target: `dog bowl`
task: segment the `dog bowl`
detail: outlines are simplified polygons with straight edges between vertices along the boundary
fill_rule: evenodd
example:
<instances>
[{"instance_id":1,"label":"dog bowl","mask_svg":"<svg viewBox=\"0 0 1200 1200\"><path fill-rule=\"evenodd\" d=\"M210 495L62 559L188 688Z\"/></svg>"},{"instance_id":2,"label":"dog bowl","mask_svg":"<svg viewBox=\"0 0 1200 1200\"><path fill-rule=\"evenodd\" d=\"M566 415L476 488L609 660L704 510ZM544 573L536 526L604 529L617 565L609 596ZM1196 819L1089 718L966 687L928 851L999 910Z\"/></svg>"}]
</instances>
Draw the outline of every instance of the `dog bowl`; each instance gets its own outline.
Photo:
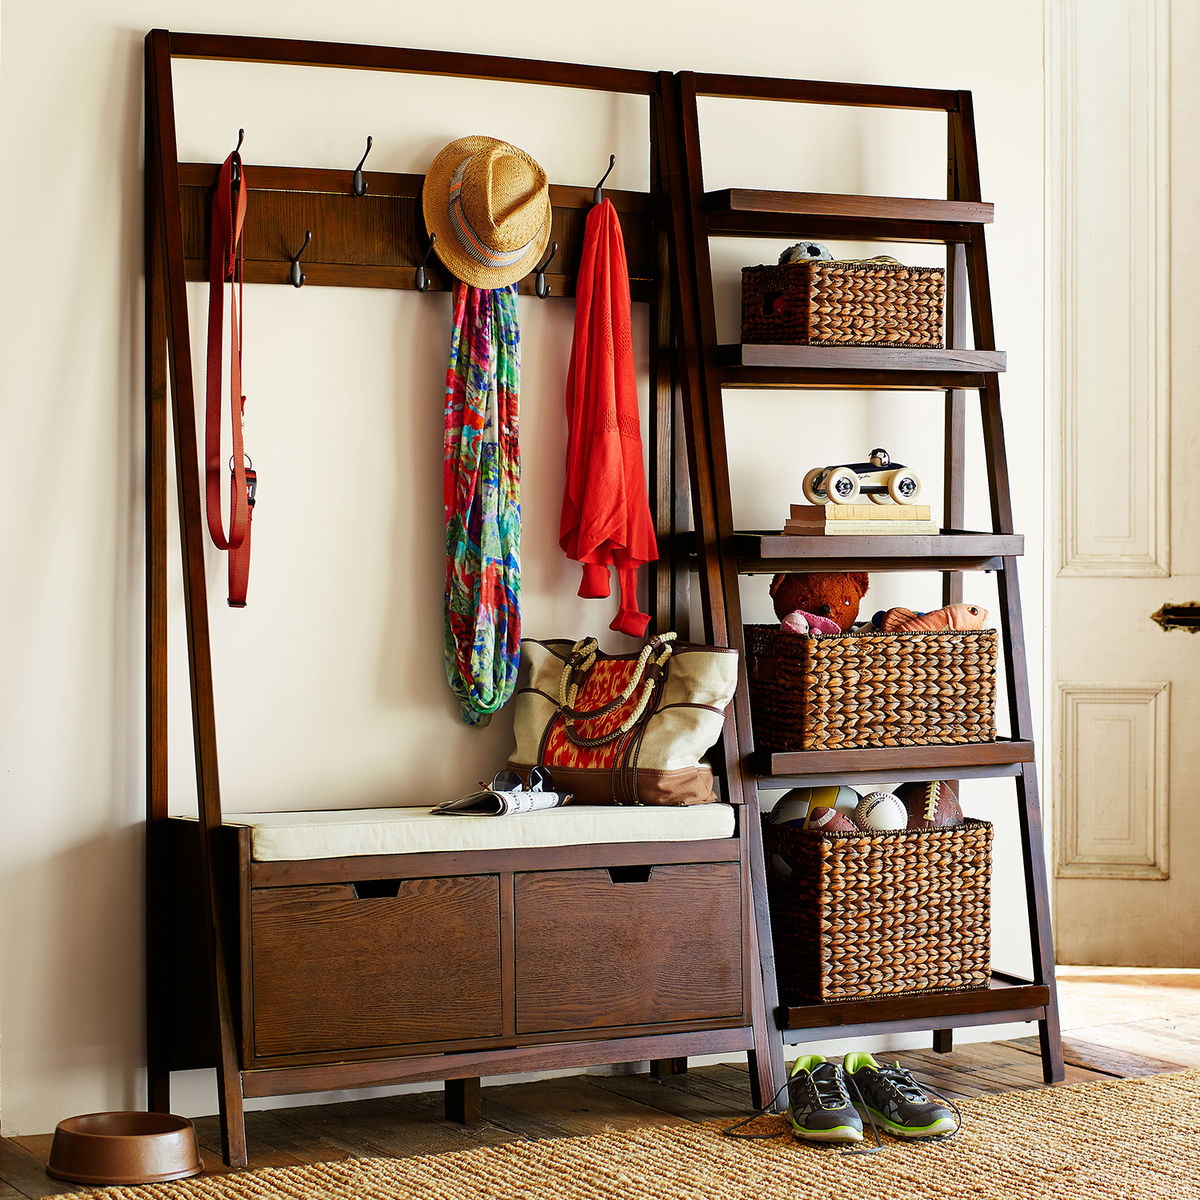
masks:
<instances>
[{"instance_id":1,"label":"dog bowl","mask_svg":"<svg viewBox=\"0 0 1200 1200\"><path fill-rule=\"evenodd\" d=\"M85 1184L149 1184L179 1179L199 1174L203 1169L194 1127L189 1119L167 1114L134 1111L96 1113L72 1117L59 1123L54 1134L47 1170L53 1177Z\"/></svg>"}]
</instances>

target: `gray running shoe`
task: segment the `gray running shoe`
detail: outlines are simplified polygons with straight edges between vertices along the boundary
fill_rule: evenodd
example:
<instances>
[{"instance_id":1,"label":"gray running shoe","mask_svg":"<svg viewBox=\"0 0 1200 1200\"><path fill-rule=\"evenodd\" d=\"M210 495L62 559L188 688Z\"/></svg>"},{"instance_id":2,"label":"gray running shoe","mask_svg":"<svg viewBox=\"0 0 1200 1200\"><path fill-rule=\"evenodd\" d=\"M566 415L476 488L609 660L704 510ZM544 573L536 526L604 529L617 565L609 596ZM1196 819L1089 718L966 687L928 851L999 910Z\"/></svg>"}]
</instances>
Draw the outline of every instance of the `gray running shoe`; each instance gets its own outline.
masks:
<instances>
[{"instance_id":1,"label":"gray running shoe","mask_svg":"<svg viewBox=\"0 0 1200 1200\"><path fill-rule=\"evenodd\" d=\"M810 1055L796 1059L789 1077L788 1088L792 1131L795 1138L812 1141L835 1142L858 1142L862 1140L862 1122L848 1095L842 1068L818 1055Z\"/></svg>"},{"instance_id":2,"label":"gray running shoe","mask_svg":"<svg viewBox=\"0 0 1200 1200\"><path fill-rule=\"evenodd\" d=\"M924 1138L940 1136L956 1132L959 1126L954 1111L945 1104L932 1100L925 1094L909 1072L896 1063L889 1067L879 1065L869 1053L853 1052L844 1058L844 1070L857 1087L863 1102L876 1122L894 1135L904 1138Z\"/></svg>"}]
</instances>

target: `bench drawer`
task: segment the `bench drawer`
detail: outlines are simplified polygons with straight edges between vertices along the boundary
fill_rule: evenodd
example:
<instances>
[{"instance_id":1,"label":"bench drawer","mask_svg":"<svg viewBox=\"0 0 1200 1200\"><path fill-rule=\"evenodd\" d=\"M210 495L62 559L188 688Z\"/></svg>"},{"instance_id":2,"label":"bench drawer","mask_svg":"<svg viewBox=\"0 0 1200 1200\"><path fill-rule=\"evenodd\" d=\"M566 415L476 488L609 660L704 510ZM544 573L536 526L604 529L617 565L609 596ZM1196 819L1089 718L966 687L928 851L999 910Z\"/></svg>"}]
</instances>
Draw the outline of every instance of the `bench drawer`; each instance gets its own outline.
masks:
<instances>
[{"instance_id":1,"label":"bench drawer","mask_svg":"<svg viewBox=\"0 0 1200 1200\"><path fill-rule=\"evenodd\" d=\"M523 873L515 876L516 1029L519 1034L597 1028L740 1018L742 1012L741 895L737 863L705 863L632 868Z\"/></svg>"},{"instance_id":2,"label":"bench drawer","mask_svg":"<svg viewBox=\"0 0 1200 1200\"><path fill-rule=\"evenodd\" d=\"M341 1051L500 1035L502 1031L498 880L494 875L255 889L251 901L252 1017L255 1056L267 1056Z\"/></svg>"}]
</instances>

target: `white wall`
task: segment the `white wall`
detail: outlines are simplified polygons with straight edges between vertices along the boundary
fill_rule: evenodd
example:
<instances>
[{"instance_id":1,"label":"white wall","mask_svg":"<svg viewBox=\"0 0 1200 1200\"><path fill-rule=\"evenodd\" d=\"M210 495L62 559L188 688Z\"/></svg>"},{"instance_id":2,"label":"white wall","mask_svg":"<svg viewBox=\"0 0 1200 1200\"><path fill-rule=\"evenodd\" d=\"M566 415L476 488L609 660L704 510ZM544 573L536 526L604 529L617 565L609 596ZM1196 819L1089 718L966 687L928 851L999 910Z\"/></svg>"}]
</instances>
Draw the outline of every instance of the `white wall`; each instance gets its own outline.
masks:
<instances>
[{"instance_id":1,"label":"white wall","mask_svg":"<svg viewBox=\"0 0 1200 1200\"><path fill-rule=\"evenodd\" d=\"M3 261L3 571L0 878L0 1113L6 1135L46 1131L67 1113L142 1104L141 816L144 802L141 418L141 37L152 27L426 46L642 67L744 72L974 89L984 194L998 205L991 250L999 342L1011 355L1005 393L1019 526L1029 534L1023 573L1034 673L1039 671L1042 296L1041 0L1018 0L1003 9L942 0L813 8L773 0L746 8L740 26L694 5L612 1L603 12L527 0L497 6L462 0L452 9L351 0L339 4L5 0L0 75ZM442 796L492 772L509 747L504 718L482 733L459 726L441 675L439 504L441 383L448 329L446 299L356 289L247 288L248 437L262 478L249 609L226 610L219 557L208 556L223 788L227 809L357 806ZM176 75L182 156L217 161L246 126L245 161L351 168L371 132L373 168L421 171L444 142L469 132L492 132L529 149L559 182L592 183L612 150L618 157L614 186L645 187L645 102L568 92L339 72L180 63ZM709 183L939 195L945 137L933 118L767 110L728 103L704 108ZM741 394L731 401L748 419L730 444L735 473L739 522L773 524L805 467L885 444L937 484L939 397L785 398ZM575 599L576 571L555 548L564 438L560 404L571 329L570 305L522 300L526 633L582 633L606 628L612 604ZM999 822L996 963L1018 968L1027 958L1011 802L991 806L986 787L969 794ZM176 558L172 557L172 807L194 803ZM722 324L736 324L737 268L775 250L723 242L716 246ZM932 602L932 586L881 580L867 605ZM181 1111L212 1110L212 1090L189 1082L175 1101ZM201 354L203 292L192 289L194 358ZM751 617L767 612L761 586L747 589ZM970 507L983 520L987 495L980 477ZM761 450L784 441L788 451L764 468Z\"/></svg>"}]
</instances>

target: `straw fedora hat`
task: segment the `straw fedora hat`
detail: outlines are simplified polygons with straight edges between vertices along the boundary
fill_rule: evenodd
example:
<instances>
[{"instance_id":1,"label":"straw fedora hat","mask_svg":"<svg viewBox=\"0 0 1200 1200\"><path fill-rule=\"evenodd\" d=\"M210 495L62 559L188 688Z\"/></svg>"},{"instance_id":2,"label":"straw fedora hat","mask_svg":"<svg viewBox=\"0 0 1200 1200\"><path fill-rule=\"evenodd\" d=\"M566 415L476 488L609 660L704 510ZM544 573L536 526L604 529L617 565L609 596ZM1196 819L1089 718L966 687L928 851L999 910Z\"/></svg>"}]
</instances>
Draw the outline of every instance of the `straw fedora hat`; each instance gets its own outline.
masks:
<instances>
[{"instance_id":1,"label":"straw fedora hat","mask_svg":"<svg viewBox=\"0 0 1200 1200\"><path fill-rule=\"evenodd\" d=\"M542 257L550 236L552 215L547 177L538 163L522 150L490 136L468 136L449 143L431 163L423 184L423 208L427 231L436 235L434 251L455 277L477 288L494 289L512 284L533 270Z\"/></svg>"}]
</instances>

